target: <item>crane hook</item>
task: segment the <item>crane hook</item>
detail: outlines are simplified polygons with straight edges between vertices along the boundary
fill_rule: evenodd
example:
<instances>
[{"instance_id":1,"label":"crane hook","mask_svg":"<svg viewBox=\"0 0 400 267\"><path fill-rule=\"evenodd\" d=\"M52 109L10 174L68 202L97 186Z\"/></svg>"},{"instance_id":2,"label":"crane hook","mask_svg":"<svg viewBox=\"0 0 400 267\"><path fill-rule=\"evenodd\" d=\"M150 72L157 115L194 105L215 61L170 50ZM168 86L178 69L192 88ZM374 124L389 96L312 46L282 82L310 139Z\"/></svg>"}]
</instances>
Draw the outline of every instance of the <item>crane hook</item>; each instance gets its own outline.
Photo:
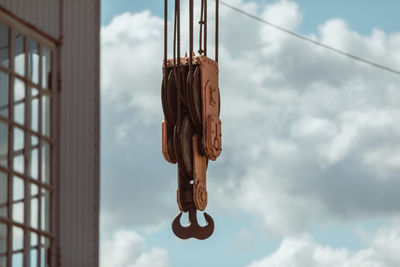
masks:
<instances>
[{"instance_id":1,"label":"crane hook","mask_svg":"<svg viewBox=\"0 0 400 267\"><path fill-rule=\"evenodd\" d=\"M207 223L206 226L203 227L198 224L197 217L197 212L195 208L189 210L189 222L188 226L184 227L181 225L180 220L182 216L182 212L179 213L175 218L172 224L172 229L176 236L182 239L196 238L197 239L202 240L206 239L211 236L214 230L214 222L211 216L204 212L204 217Z\"/></svg>"}]
</instances>

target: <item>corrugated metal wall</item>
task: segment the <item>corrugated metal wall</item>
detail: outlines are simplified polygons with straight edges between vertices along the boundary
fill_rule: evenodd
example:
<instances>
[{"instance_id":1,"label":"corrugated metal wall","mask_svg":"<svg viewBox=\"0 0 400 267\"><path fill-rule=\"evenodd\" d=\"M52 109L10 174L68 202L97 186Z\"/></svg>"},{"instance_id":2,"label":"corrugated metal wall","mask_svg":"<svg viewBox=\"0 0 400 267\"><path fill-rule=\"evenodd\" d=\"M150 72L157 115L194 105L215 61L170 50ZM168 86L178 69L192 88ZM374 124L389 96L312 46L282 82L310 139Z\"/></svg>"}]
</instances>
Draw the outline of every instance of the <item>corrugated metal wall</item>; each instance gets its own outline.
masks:
<instances>
[{"instance_id":1,"label":"corrugated metal wall","mask_svg":"<svg viewBox=\"0 0 400 267\"><path fill-rule=\"evenodd\" d=\"M98 232L99 184L99 48L99 31L100 23L99 18L100 0L88 0L70 1L66 0L63 9L64 23L63 28L64 44L62 50L62 78L61 105L61 121L62 125L61 136L61 149L60 168L61 176L60 185L61 201L60 234L62 254L62 266L98 266Z\"/></svg>"},{"instance_id":2,"label":"corrugated metal wall","mask_svg":"<svg viewBox=\"0 0 400 267\"><path fill-rule=\"evenodd\" d=\"M54 38L59 38L59 24L60 0L0 0L0 5L25 21L43 31ZM81 2L79 1L72 1L75 2Z\"/></svg>"},{"instance_id":3,"label":"corrugated metal wall","mask_svg":"<svg viewBox=\"0 0 400 267\"><path fill-rule=\"evenodd\" d=\"M99 177L99 53L99 16L100 0L82 0L76 1L64 0L64 22L63 29L64 43L62 49L62 90L60 95L61 101L61 139L60 177L61 203L60 232L62 255L62 266L69 267L81 267L98 266L98 237Z\"/></svg>"},{"instance_id":4,"label":"corrugated metal wall","mask_svg":"<svg viewBox=\"0 0 400 267\"><path fill-rule=\"evenodd\" d=\"M59 198L57 222L58 226L57 237L59 243L60 257L57 261L64 267L98 267L99 195L99 102L99 39L100 17L100 0L0 0L0 5L20 20L59 41L58 53L61 57L59 68L61 72L59 99L59 141L57 145L59 156L57 193Z\"/></svg>"}]
</instances>

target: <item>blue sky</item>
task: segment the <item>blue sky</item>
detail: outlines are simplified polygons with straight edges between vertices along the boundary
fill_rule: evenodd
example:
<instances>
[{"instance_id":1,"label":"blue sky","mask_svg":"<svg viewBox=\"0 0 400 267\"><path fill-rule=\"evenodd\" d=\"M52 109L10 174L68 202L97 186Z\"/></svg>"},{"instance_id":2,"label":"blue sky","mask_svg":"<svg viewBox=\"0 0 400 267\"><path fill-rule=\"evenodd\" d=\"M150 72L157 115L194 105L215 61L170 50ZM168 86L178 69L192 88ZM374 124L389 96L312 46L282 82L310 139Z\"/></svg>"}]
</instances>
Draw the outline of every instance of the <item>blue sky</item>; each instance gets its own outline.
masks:
<instances>
[{"instance_id":1,"label":"blue sky","mask_svg":"<svg viewBox=\"0 0 400 267\"><path fill-rule=\"evenodd\" d=\"M343 0L330 1L306 0L298 0L297 2L304 15L304 20L299 31L305 33L314 32L316 27L328 19L337 17L345 20L352 26L350 27L363 34L369 34L372 28L377 27L384 30L388 33L398 31L398 24L394 23L398 15L398 11L400 7L399 1L393 0L387 0L383 1L373 0L366 1L362 0L353 0L349 1ZM124 12L136 12L148 9L158 16L163 16L163 1L159 0L134 1L118 0L102 0L102 8L101 13L102 25L107 24L111 21L113 17ZM272 3L276 1L258 1L256 2L265 3Z\"/></svg>"},{"instance_id":2,"label":"blue sky","mask_svg":"<svg viewBox=\"0 0 400 267\"><path fill-rule=\"evenodd\" d=\"M207 209L216 222L216 233L207 241L181 241L174 237L169 225L178 210L175 201L175 167L164 161L160 151L159 123L162 118L159 87L161 77L163 1L142 1L102 0L102 13L102 246L116 250L103 256L109 259L120 258L119 264L103 259L103 267L141 266L168 267L190 266L273 267L332 267L341 262L347 267L376 266L391 267L400 260L388 252L381 240L390 240L400 248L400 230L397 223L400 217L397 173L400 169L400 146L400 129L395 122L400 116L400 94L395 89L400 81L398 77L313 47L254 22L240 14L226 12L221 21L221 79L224 150L220 159L209 168L209 205ZM400 24L397 19L400 2L395 0L381 1L284 1L225 0L285 27L316 38L321 42L400 70ZM259 3L259 10L245 3ZM157 263L146 263L149 258L158 259ZM284 255L284 251L294 251L293 255ZM315 265L303 265L308 261Z\"/></svg>"}]
</instances>

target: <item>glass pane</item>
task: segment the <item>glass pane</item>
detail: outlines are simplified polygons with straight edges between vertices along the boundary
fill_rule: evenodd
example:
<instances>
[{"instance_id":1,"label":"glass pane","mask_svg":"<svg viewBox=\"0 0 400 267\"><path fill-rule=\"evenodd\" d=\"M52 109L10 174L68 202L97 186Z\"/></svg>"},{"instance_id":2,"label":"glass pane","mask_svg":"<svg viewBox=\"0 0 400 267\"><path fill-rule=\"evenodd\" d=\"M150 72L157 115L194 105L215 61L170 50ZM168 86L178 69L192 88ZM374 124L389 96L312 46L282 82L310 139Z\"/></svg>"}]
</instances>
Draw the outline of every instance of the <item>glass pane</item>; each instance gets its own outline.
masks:
<instances>
[{"instance_id":1,"label":"glass pane","mask_svg":"<svg viewBox=\"0 0 400 267\"><path fill-rule=\"evenodd\" d=\"M25 97L25 85L23 81L19 79L15 78L17 79L14 79L14 100L15 102L23 100Z\"/></svg>"},{"instance_id":2,"label":"glass pane","mask_svg":"<svg viewBox=\"0 0 400 267\"><path fill-rule=\"evenodd\" d=\"M50 229L49 227L50 225L50 195L48 190L43 189L42 193L42 197L41 204L42 205L41 210L41 229L44 231L48 231L49 233Z\"/></svg>"},{"instance_id":3,"label":"glass pane","mask_svg":"<svg viewBox=\"0 0 400 267\"><path fill-rule=\"evenodd\" d=\"M39 227L39 199L38 192L39 194L39 189L37 185L32 184L31 187L31 197L32 195L31 204L31 226L36 229Z\"/></svg>"},{"instance_id":4,"label":"glass pane","mask_svg":"<svg viewBox=\"0 0 400 267\"><path fill-rule=\"evenodd\" d=\"M26 75L25 74L25 62L24 43L24 36L20 33L16 32L14 36L15 40L15 50L14 61L15 67L14 65L15 71L16 73L22 76Z\"/></svg>"},{"instance_id":5,"label":"glass pane","mask_svg":"<svg viewBox=\"0 0 400 267\"><path fill-rule=\"evenodd\" d=\"M42 98L42 134L45 136L50 137L51 133L51 126L50 122L51 116L51 108L50 97L45 95L43 95Z\"/></svg>"},{"instance_id":6,"label":"glass pane","mask_svg":"<svg viewBox=\"0 0 400 267\"><path fill-rule=\"evenodd\" d=\"M44 47L42 51L42 69L43 67L42 74L42 85L44 89L50 89L51 77L51 54L50 50Z\"/></svg>"},{"instance_id":7,"label":"glass pane","mask_svg":"<svg viewBox=\"0 0 400 267\"><path fill-rule=\"evenodd\" d=\"M8 68L9 62L9 30L7 26L1 23L0 24L0 65L4 66L4 67Z\"/></svg>"},{"instance_id":8,"label":"glass pane","mask_svg":"<svg viewBox=\"0 0 400 267\"><path fill-rule=\"evenodd\" d=\"M41 251L41 261L40 266L43 267L47 267L48 265L46 260L47 258L47 254L50 247L50 240L47 238L42 237L41 240L41 246L42 244Z\"/></svg>"},{"instance_id":9,"label":"glass pane","mask_svg":"<svg viewBox=\"0 0 400 267\"><path fill-rule=\"evenodd\" d=\"M37 137L32 135L31 140L31 145L33 146L37 146L38 144L38 138Z\"/></svg>"},{"instance_id":10,"label":"glass pane","mask_svg":"<svg viewBox=\"0 0 400 267\"><path fill-rule=\"evenodd\" d=\"M25 156L23 155L19 155L14 157L13 166L14 171L18 172L22 174L24 173L25 167Z\"/></svg>"},{"instance_id":11,"label":"glass pane","mask_svg":"<svg viewBox=\"0 0 400 267\"><path fill-rule=\"evenodd\" d=\"M37 267L38 265L38 251L36 248L31 250L30 261L30 267Z\"/></svg>"},{"instance_id":12,"label":"glass pane","mask_svg":"<svg viewBox=\"0 0 400 267\"><path fill-rule=\"evenodd\" d=\"M15 253L17 254L13 254L12 261L12 267L22 267L23 265L23 253Z\"/></svg>"},{"instance_id":13,"label":"glass pane","mask_svg":"<svg viewBox=\"0 0 400 267\"><path fill-rule=\"evenodd\" d=\"M30 171L30 175L33 179L37 180L39 175L38 173L39 169L39 164L38 160L39 156L39 149L37 148L35 148L31 150L31 156Z\"/></svg>"},{"instance_id":14,"label":"glass pane","mask_svg":"<svg viewBox=\"0 0 400 267\"><path fill-rule=\"evenodd\" d=\"M38 208L39 202L37 197L31 199L31 227L37 229L38 227Z\"/></svg>"},{"instance_id":15,"label":"glass pane","mask_svg":"<svg viewBox=\"0 0 400 267\"><path fill-rule=\"evenodd\" d=\"M33 87L31 88L32 98L34 99L39 97L39 90Z\"/></svg>"},{"instance_id":16,"label":"glass pane","mask_svg":"<svg viewBox=\"0 0 400 267\"><path fill-rule=\"evenodd\" d=\"M5 73L0 71L0 116L7 118L8 116L8 102L9 82L9 78L8 74Z\"/></svg>"},{"instance_id":17,"label":"glass pane","mask_svg":"<svg viewBox=\"0 0 400 267\"><path fill-rule=\"evenodd\" d=\"M50 146L47 142L43 142L42 151L42 182L48 184L50 184L50 157L51 159L50 150Z\"/></svg>"},{"instance_id":18,"label":"glass pane","mask_svg":"<svg viewBox=\"0 0 400 267\"><path fill-rule=\"evenodd\" d=\"M0 254L7 252L7 225L2 223L0 223Z\"/></svg>"},{"instance_id":19,"label":"glass pane","mask_svg":"<svg viewBox=\"0 0 400 267\"><path fill-rule=\"evenodd\" d=\"M24 147L24 131L18 128L14 128L14 152L18 152L18 151L23 149Z\"/></svg>"},{"instance_id":20,"label":"glass pane","mask_svg":"<svg viewBox=\"0 0 400 267\"><path fill-rule=\"evenodd\" d=\"M2 172L0 172L0 217L8 217L7 211L8 211L7 207L8 193L8 178L6 173Z\"/></svg>"},{"instance_id":21,"label":"glass pane","mask_svg":"<svg viewBox=\"0 0 400 267\"><path fill-rule=\"evenodd\" d=\"M32 118L31 119L31 129L36 132L39 132L39 99L34 97L32 98L31 109L32 107L31 114ZM32 92L34 91L38 91L36 90L32 90Z\"/></svg>"},{"instance_id":22,"label":"glass pane","mask_svg":"<svg viewBox=\"0 0 400 267\"><path fill-rule=\"evenodd\" d=\"M23 179L14 176L13 185L13 201L12 214L13 220L20 223L24 223L24 204L22 201L24 198L24 183ZM20 201L18 202L15 201Z\"/></svg>"},{"instance_id":23,"label":"glass pane","mask_svg":"<svg viewBox=\"0 0 400 267\"><path fill-rule=\"evenodd\" d=\"M31 247L35 247L38 246L38 235L35 233L31 232Z\"/></svg>"},{"instance_id":24,"label":"glass pane","mask_svg":"<svg viewBox=\"0 0 400 267\"><path fill-rule=\"evenodd\" d=\"M23 249L23 229L15 226L13 228L13 234L12 238L13 240L12 244L13 242L12 248L13 246L13 251L14 251L18 250Z\"/></svg>"},{"instance_id":25,"label":"glass pane","mask_svg":"<svg viewBox=\"0 0 400 267\"><path fill-rule=\"evenodd\" d=\"M40 267L47 267L46 262L46 253L45 248L42 248L40 249L41 253L41 258Z\"/></svg>"},{"instance_id":26,"label":"glass pane","mask_svg":"<svg viewBox=\"0 0 400 267\"><path fill-rule=\"evenodd\" d=\"M28 58L28 79L32 81L33 83L38 84L39 82L39 59L38 46L37 42L33 41L34 40L29 40L29 44L28 49L29 49Z\"/></svg>"},{"instance_id":27,"label":"glass pane","mask_svg":"<svg viewBox=\"0 0 400 267\"><path fill-rule=\"evenodd\" d=\"M14 204L13 203L13 207L12 214L13 220L19 223L24 223L24 202L18 202Z\"/></svg>"},{"instance_id":28,"label":"glass pane","mask_svg":"<svg viewBox=\"0 0 400 267\"><path fill-rule=\"evenodd\" d=\"M18 203L14 203L12 209L12 219L16 222L24 224L24 203L22 202L16 202Z\"/></svg>"},{"instance_id":29,"label":"glass pane","mask_svg":"<svg viewBox=\"0 0 400 267\"><path fill-rule=\"evenodd\" d=\"M25 121L25 113L24 115L25 109L25 105L24 103L20 103L20 104L15 105L14 110L14 121L19 124L22 125L24 125Z\"/></svg>"},{"instance_id":30,"label":"glass pane","mask_svg":"<svg viewBox=\"0 0 400 267\"><path fill-rule=\"evenodd\" d=\"M24 199L24 180L21 178L14 176L13 185L13 201L16 201Z\"/></svg>"},{"instance_id":31,"label":"glass pane","mask_svg":"<svg viewBox=\"0 0 400 267\"><path fill-rule=\"evenodd\" d=\"M38 196L39 190L37 185L33 184L31 186L31 195L34 197Z\"/></svg>"},{"instance_id":32,"label":"glass pane","mask_svg":"<svg viewBox=\"0 0 400 267\"><path fill-rule=\"evenodd\" d=\"M18 128L14 128L14 160L13 165L14 170L20 173L24 173L25 167L25 157L23 153L24 153L24 131Z\"/></svg>"},{"instance_id":33,"label":"glass pane","mask_svg":"<svg viewBox=\"0 0 400 267\"><path fill-rule=\"evenodd\" d=\"M0 122L0 166L6 167L7 169L8 165L8 126L6 123Z\"/></svg>"}]
</instances>

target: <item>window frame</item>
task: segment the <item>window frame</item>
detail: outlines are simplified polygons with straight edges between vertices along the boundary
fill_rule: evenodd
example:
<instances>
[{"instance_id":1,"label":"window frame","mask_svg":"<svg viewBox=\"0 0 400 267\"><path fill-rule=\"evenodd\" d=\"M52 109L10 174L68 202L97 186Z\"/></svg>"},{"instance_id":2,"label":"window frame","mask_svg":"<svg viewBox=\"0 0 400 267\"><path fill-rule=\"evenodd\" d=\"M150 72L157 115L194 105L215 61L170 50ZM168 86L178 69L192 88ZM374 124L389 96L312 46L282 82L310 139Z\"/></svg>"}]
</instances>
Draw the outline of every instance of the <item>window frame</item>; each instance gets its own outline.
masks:
<instances>
[{"instance_id":1,"label":"window frame","mask_svg":"<svg viewBox=\"0 0 400 267\"><path fill-rule=\"evenodd\" d=\"M0 216L0 222L7 227L7 243L6 250L7 266L11 266L13 256L17 253L23 253L23 266L30 267L31 263L29 262L32 248L36 248L37 256L37 266L41 266L42 261L45 260L45 266L52 266L52 260L42 258L42 239L51 241L48 249L44 243L43 248L47 250L44 255L53 255L55 250L57 227L56 221L57 215L57 187L58 181L57 172L57 155L58 123L59 106L58 93L59 89L57 81L58 69L58 43L42 34L37 29L30 27L4 12L0 9L0 22L8 28L8 67L0 66L0 71L8 76L8 111L7 118L0 116L0 121L8 126L8 153L7 168L0 166L0 171L6 174L8 183L7 206L7 218ZM13 182L16 176L24 181L24 204L23 223L17 222L13 219L13 205L21 200L13 201ZM23 101L24 105L24 124L15 122L14 111L15 106L14 95L14 85L16 78L23 82L25 94ZM24 132L24 147L21 152L24 156L24 174L14 170L14 129L18 129ZM29 66L29 40L36 41L39 59L39 79L37 84L29 80L28 74ZM16 31L24 36L23 43L24 59L24 75L17 74L14 67L15 37ZM47 89L43 88L43 48L49 49L50 53L51 71ZM32 114L28 114L31 110L33 88L38 91L38 125L37 132L33 131L31 122ZM49 184L45 184L42 168L43 151L45 143L50 147L49 172L50 179ZM43 101L44 97L50 100L49 114L50 132L50 136L46 136L43 132ZM26 159L31 157L31 151L36 148L38 152L37 159L38 176L35 180L30 175L30 161ZM15 227L23 230L23 249L13 251L13 234ZM45 207L49 223L47 231L42 229L43 223L42 219L43 209L42 201L44 192L48 193L48 207ZM31 200L37 198L37 228L32 228ZM31 185L36 185L38 189L38 195L31 195ZM32 246L30 239L33 233L37 236L36 246ZM36 137L38 142L36 146L31 145L31 137Z\"/></svg>"}]
</instances>

